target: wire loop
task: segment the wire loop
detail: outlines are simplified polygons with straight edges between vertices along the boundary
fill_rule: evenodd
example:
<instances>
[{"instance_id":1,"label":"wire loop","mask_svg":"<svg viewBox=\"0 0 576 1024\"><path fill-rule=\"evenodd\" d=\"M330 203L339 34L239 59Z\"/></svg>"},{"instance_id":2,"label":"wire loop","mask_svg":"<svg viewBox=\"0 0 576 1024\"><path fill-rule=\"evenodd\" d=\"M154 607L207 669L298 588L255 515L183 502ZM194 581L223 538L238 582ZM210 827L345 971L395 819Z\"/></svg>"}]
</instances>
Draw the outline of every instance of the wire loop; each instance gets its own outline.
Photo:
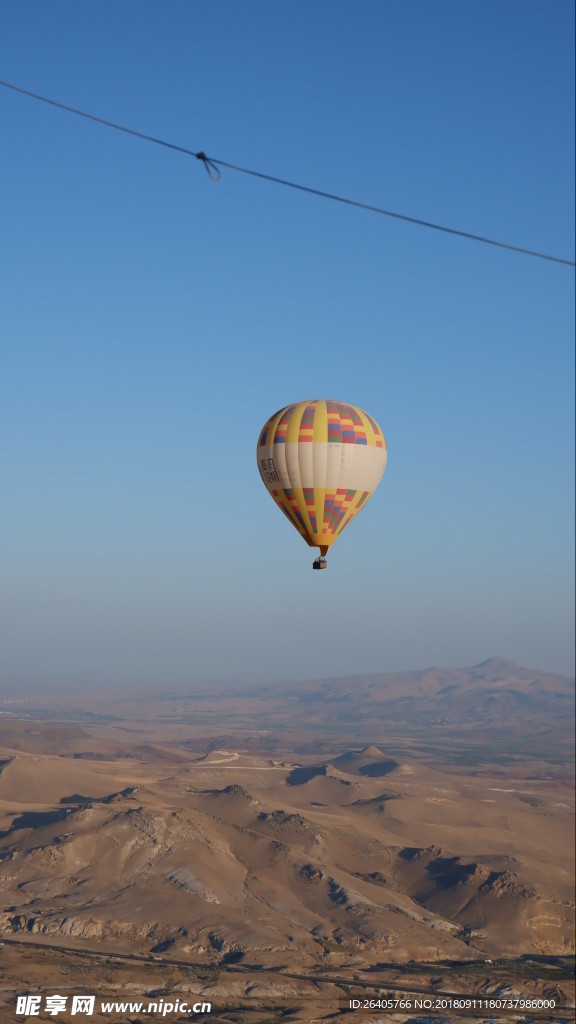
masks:
<instances>
[{"instance_id":1,"label":"wire loop","mask_svg":"<svg viewBox=\"0 0 576 1024\"><path fill-rule=\"evenodd\" d=\"M203 150L195 154L196 158L202 161L208 175L212 181L219 182L222 176L220 170L214 162L214 161L207 157Z\"/></svg>"}]
</instances>

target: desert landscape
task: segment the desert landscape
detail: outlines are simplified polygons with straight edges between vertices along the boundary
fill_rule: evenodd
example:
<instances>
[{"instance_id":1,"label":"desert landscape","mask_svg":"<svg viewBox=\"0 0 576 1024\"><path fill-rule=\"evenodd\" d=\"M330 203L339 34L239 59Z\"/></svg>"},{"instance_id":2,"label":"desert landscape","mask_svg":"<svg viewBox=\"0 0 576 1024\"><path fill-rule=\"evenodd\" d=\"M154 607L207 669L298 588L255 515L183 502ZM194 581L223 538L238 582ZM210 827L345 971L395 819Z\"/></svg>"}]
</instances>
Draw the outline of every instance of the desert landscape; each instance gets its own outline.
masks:
<instances>
[{"instance_id":1,"label":"desert landscape","mask_svg":"<svg viewBox=\"0 0 576 1024\"><path fill-rule=\"evenodd\" d=\"M512 1020L572 1020L574 1003L573 682L495 658L473 668L323 680L272 687L239 685L187 692L6 692L0 707L0 830L2 1019L14 1020L15 997L24 992L95 992L101 998L207 1000L212 1010L193 1019L232 1021L328 1020L335 1017L390 1021L500 1019ZM405 1002L383 1012L351 1003L385 998ZM457 998L495 1000L494 1007L457 1008L449 1004ZM155 1019L155 1012L127 1010L122 1020ZM541 1000L529 1013L524 1000ZM169 1019L191 1019L174 1011Z\"/></svg>"}]
</instances>

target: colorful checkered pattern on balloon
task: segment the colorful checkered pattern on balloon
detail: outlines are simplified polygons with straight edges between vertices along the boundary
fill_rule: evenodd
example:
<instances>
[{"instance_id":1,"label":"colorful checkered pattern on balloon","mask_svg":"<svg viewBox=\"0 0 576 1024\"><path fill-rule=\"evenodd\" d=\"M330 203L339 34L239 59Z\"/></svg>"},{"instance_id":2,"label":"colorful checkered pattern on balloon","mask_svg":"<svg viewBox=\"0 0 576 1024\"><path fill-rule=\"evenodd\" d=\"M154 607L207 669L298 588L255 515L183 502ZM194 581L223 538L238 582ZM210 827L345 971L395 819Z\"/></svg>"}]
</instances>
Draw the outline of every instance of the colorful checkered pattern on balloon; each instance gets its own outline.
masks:
<instances>
[{"instance_id":1,"label":"colorful checkered pattern on balloon","mask_svg":"<svg viewBox=\"0 0 576 1024\"><path fill-rule=\"evenodd\" d=\"M384 438L382 432L380 428L374 419L367 413L365 413L366 417L373 429L374 433L375 446L379 448L384 448Z\"/></svg>"},{"instance_id":2,"label":"colorful checkered pattern on balloon","mask_svg":"<svg viewBox=\"0 0 576 1024\"><path fill-rule=\"evenodd\" d=\"M345 404L333 401L327 401L328 435L328 443L336 443L367 444L366 432L361 419L353 407Z\"/></svg>"},{"instance_id":3,"label":"colorful checkered pattern on balloon","mask_svg":"<svg viewBox=\"0 0 576 1024\"><path fill-rule=\"evenodd\" d=\"M312 533L317 533L317 522L315 506L315 497L314 488L303 488L303 496L306 507L306 511L310 521L310 526Z\"/></svg>"},{"instance_id":4,"label":"colorful checkered pattern on balloon","mask_svg":"<svg viewBox=\"0 0 576 1024\"><path fill-rule=\"evenodd\" d=\"M302 514L298 507L298 504L294 495L292 489L276 489L271 491L271 493L277 503L282 510L301 534L302 536L307 537L307 527Z\"/></svg>"},{"instance_id":5,"label":"colorful checkered pattern on balloon","mask_svg":"<svg viewBox=\"0 0 576 1024\"><path fill-rule=\"evenodd\" d=\"M261 430L258 439L258 448L265 444L280 443L284 444L286 440L286 432L291 413L295 410L297 402L293 402L292 406L287 406L282 417L276 426L276 430L271 432L272 425L277 418L279 414L275 413L269 420L265 422Z\"/></svg>"},{"instance_id":6,"label":"colorful checkered pattern on balloon","mask_svg":"<svg viewBox=\"0 0 576 1024\"><path fill-rule=\"evenodd\" d=\"M356 516L369 496L371 492L352 489L341 489L325 493L322 522L318 530L315 503L315 494L313 489L305 488L302 493L310 525L309 528L312 533L319 535L335 535ZM301 534L308 537L308 525L302 512L298 506L298 499L292 489L275 489L270 492L282 510Z\"/></svg>"},{"instance_id":7,"label":"colorful checkered pattern on balloon","mask_svg":"<svg viewBox=\"0 0 576 1024\"><path fill-rule=\"evenodd\" d=\"M318 402L314 401L306 405L302 417L299 430L298 441L301 442L313 442L313 436L314 420Z\"/></svg>"},{"instance_id":8,"label":"colorful checkered pattern on balloon","mask_svg":"<svg viewBox=\"0 0 576 1024\"><path fill-rule=\"evenodd\" d=\"M273 440L274 444L285 443L289 422L294 406L290 406L284 413L277 424Z\"/></svg>"},{"instance_id":9,"label":"colorful checkered pattern on balloon","mask_svg":"<svg viewBox=\"0 0 576 1024\"><path fill-rule=\"evenodd\" d=\"M333 444L371 444L379 448L384 448L384 438L378 425L372 417L363 412L373 431L373 436L369 438L366 432L366 427L357 409L348 404L330 400L315 400L305 403L295 403L276 413L268 420L261 432L258 442L259 447L268 444L284 444L292 416L295 410L301 408L302 413L297 436L298 442L313 442L315 419L320 403L326 410L326 419L322 431L327 429L324 439Z\"/></svg>"},{"instance_id":10,"label":"colorful checkered pattern on balloon","mask_svg":"<svg viewBox=\"0 0 576 1024\"><path fill-rule=\"evenodd\" d=\"M324 512L322 528L322 533L337 534L343 526L348 524L362 507L371 492L351 489L338 489L333 493L326 493L324 504Z\"/></svg>"}]
</instances>

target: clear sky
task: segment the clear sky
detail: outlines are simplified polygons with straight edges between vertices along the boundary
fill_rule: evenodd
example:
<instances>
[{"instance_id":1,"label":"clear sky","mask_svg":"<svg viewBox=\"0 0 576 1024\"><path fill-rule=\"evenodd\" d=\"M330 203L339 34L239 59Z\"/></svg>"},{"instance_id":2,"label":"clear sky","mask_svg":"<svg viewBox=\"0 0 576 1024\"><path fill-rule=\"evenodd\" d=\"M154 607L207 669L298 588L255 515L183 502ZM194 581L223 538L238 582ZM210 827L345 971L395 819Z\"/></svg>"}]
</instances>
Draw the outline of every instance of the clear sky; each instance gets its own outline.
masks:
<instances>
[{"instance_id":1,"label":"clear sky","mask_svg":"<svg viewBox=\"0 0 576 1024\"><path fill-rule=\"evenodd\" d=\"M574 482L574 274L570 268L478 244L305 195L226 170L219 185L211 182L199 162L0 89L2 160L0 274L1 680L8 683L179 683L218 680L277 680L475 663L495 654L554 672L573 668ZM574 260L574 9L572 0L210 0L54 0L2 0L0 7L0 78L192 150L410 215ZM348 401L368 410L384 429L390 456L381 488L331 551L327 572L311 572L312 553L267 495L258 475L254 447L265 419L285 404L316 396Z\"/></svg>"}]
</instances>

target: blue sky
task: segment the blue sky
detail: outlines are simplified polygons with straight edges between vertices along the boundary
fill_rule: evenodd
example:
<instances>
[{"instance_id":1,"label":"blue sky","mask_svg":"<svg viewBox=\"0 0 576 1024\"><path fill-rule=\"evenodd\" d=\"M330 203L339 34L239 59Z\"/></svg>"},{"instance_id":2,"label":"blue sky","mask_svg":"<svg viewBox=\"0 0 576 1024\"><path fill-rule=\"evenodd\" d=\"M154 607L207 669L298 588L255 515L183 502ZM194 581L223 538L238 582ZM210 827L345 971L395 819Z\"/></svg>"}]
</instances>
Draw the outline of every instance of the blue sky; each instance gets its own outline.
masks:
<instances>
[{"instance_id":1,"label":"blue sky","mask_svg":"<svg viewBox=\"0 0 576 1024\"><path fill-rule=\"evenodd\" d=\"M1 89L2 177L0 452L3 479L0 625L4 683L177 683L223 680L276 680L476 663L495 653L554 672L573 667L574 465L574 275L571 269L341 206L225 170L220 184L210 182L200 163ZM0 78L195 151L403 213L574 259L574 10L569 0L441 0L184 2L4 0L0 8ZM254 445L268 415L290 402L315 396L348 401L367 409L382 425L389 449L388 467L378 493L333 549L326 573L311 572L311 552L273 504L258 477Z\"/></svg>"}]
</instances>

